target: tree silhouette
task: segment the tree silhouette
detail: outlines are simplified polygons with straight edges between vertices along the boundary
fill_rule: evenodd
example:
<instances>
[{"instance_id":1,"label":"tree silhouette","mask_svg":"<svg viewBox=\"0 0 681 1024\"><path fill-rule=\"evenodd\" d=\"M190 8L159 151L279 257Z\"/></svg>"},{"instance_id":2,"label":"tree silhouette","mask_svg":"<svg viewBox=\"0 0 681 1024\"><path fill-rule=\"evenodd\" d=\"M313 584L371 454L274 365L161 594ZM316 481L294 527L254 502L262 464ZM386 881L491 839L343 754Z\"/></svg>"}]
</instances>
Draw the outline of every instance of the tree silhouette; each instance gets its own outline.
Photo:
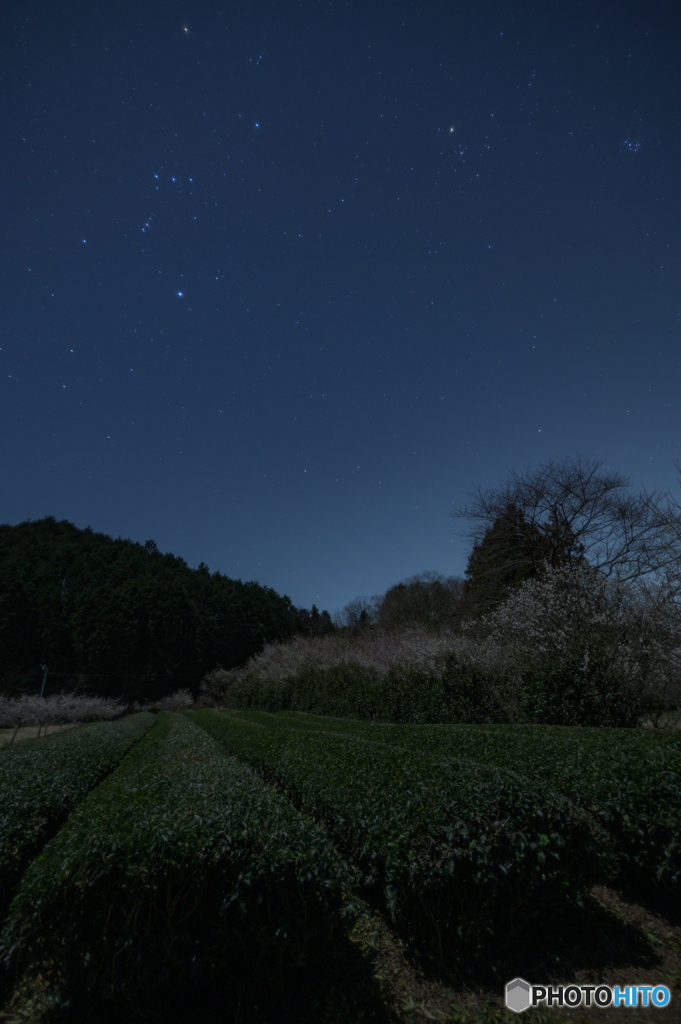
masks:
<instances>
[{"instance_id":1,"label":"tree silhouette","mask_svg":"<svg viewBox=\"0 0 681 1024\"><path fill-rule=\"evenodd\" d=\"M436 572L427 571L401 581L389 588L381 600L378 609L378 621L380 625L389 628L398 628L414 623L420 623L431 628L435 628L456 622L461 614L464 581L458 577L445 577Z\"/></svg>"},{"instance_id":2,"label":"tree silhouette","mask_svg":"<svg viewBox=\"0 0 681 1024\"><path fill-rule=\"evenodd\" d=\"M473 524L472 537L479 543L487 530L499 523L497 534L506 531L510 547L519 544L521 564L528 543L531 551L536 547L551 565L588 563L606 577L627 581L659 573L671 558L658 493L636 495L628 492L629 481L619 474L600 471L603 463L577 455L560 463L550 462L533 471L528 469L524 474L512 473L500 487L487 489L475 488L470 504L453 510L452 517L468 519ZM522 523L516 516L522 512Z\"/></svg>"},{"instance_id":3,"label":"tree silhouette","mask_svg":"<svg viewBox=\"0 0 681 1024\"><path fill-rule=\"evenodd\" d=\"M153 700L180 688L197 688L202 677L217 665L234 668L259 651L266 642L287 638L301 629L311 613L293 606L290 599L254 582L244 583L210 571L203 562L195 571L180 557L161 553L153 540L142 544L76 528L73 524L50 517L39 521L0 526L0 681L5 687L20 680L31 686L41 674L38 667L45 663L60 687L84 679L91 694ZM328 612L317 616L319 630L330 627Z\"/></svg>"},{"instance_id":4,"label":"tree silhouette","mask_svg":"<svg viewBox=\"0 0 681 1024\"><path fill-rule=\"evenodd\" d=\"M559 564L565 559L565 550L553 544L544 531L533 523L527 521L522 510L512 502L494 521L481 538L475 542L466 566L463 600L467 615L478 615L487 613L504 601L512 589L524 580L532 578L541 573L544 563Z\"/></svg>"}]
</instances>

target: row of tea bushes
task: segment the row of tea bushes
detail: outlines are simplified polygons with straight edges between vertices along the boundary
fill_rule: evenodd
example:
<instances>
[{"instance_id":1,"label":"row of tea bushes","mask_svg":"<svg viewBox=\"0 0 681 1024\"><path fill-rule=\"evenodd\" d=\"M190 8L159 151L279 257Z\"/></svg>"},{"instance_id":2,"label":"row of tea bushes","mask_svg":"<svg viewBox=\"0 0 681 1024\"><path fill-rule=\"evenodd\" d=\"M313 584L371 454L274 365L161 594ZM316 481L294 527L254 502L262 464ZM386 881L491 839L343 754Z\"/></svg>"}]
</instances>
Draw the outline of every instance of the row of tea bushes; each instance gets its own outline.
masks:
<instances>
[{"instance_id":1,"label":"row of tea bushes","mask_svg":"<svg viewBox=\"0 0 681 1024\"><path fill-rule=\"evenodd\" d=\"M73 807L119 763L132 744L154 723L154 715L147 713L140 713L115 722L102 722L51 735L40 741L26 742L3 750L0 754L0 916L7 906L13 889L25 868L64 821Z\"/></svg>"},{"instance_id":2,"label":"row of tea bushes","mask_svg":"<svg viewBox=\"0 0 681 1024\"><path fill-rule=\"evenodd\" d=\"M192 719L283 788L305 813L323 821L338 844L362 867L364 884L383 894L394 922L427 941L436 957L453 965L486 955L495 936L507 938L539 913L556 909L579 896L601 875L611 854L608 835L591 817L562 796L513 772L452 756L433 756L355 737L293 728L270 728L235 715L211 711L191 712Z\"/></svg>"},{"instance_id":3,"label":"row of tea bushes","mask_svg":"<svg viewBox=\"0 0 681 1024\"><path fill-rule=\"evenodd\" d=\"M592 814L612 834L618 854L618 872L607 879L642 891L658 889L669 896L678 896L681 880L681 732L644 730L538 726L406 726L333 718L292 712L275 715L245 710L241 716L273 726L318 729L371 739L398 746L416 754L423 752L474 758L479 763L511 768L539 783L560 792Z\"/></svg>"},{"instance_id":4,"label":"row of tea bushes","mask_svg":"<svg viewBox=\"0 0 681 1024\"><path fill-rule=\"evenodd\" d=\"M123 997L134 1005L144 1005L145 993L172 992L215 962L243 970L244 965L301 963L323 954L347 906L346 897L358 875L340 855L322 828L314 825L250 769L232 757L203 730L181 715L165 712L113 773L72 812L66 824L25 872L0 935L0 952L16 978L41 972L59 993L79 992L84 997Z\"/></svg>"}]
</instances>

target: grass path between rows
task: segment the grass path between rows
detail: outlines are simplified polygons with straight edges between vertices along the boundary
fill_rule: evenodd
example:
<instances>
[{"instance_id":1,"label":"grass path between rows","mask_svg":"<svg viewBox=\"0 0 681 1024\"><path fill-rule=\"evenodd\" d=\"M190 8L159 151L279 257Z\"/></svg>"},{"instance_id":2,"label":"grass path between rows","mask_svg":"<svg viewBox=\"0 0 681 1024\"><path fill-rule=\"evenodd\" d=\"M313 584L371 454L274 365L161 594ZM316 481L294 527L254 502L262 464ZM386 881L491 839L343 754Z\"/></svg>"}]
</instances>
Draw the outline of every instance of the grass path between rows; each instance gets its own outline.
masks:
<instances>
[{"instance_id":1,"label":"grass path between rows","mask_svg":"<svg viewBox=\"0 0 681 1024\"><path fill-rule=\"evenodd\" d=\"M27 739L33 739L38 737L38 726L21 726L18 731L15 742ZM50 725L41 727L41 739L43 735L66 730L74 727L80 723L74 722L61 725ZM15 731L14 727L0 729L0 747L11 742Z\"/></svg>"}]
</instances>

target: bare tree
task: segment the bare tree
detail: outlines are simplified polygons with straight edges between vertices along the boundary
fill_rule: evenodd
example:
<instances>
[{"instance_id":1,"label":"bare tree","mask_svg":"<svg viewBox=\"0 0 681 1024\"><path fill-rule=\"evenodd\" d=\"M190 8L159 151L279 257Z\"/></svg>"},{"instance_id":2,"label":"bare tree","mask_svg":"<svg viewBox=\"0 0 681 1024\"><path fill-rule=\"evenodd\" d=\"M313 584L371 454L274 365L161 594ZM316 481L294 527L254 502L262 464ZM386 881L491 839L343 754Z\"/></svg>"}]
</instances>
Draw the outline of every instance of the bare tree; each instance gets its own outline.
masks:
<instances>
[{"instance_id":1,"label":"bare tree","mask_svg":"<svg viewBox=\"0 0 681 1024\"><path fill-rule=\"evenodd\" d=\"M604 576L626 582L662 572L674 561L661 503L663 496L659 491L637 495L629 493L629 481L618 473L601 472L602 462L578 456L559 462L550 461L536 470L529 469L523 474L512 472L500 487L485 489L476 487L470 496L471 503L455 509L450 515L471 521L474 525L468 535L480 542L486 531L508 518L509 508L520 512L524 528L520 559L527 560L527 544L534 537L538 564L546 561L550 566L589 564Z\"/></svg>"},{"instance_id":2,"label":"bare tree","mask_svg":"<svg viewBox=\"0 0 681 1024\"><path fill-rule=\"evenodd\" d=\"M676 616L681 617L681 501L670 496L665 508L661 509L659 505L651 506L651 510L658 515L660 524L666 547L666 556L662 571L659 575L661 579L661 587L665 595L667 606ZM677 460L674 465L679 475L678 483L681 488L681 463Z\"/></svg>"},{"instance_id":3,"label":"bare tree","mask_svg":"<svg viewBox=\"0 0 681 1024\"><path fill-rule=\"evenodd\" d=\"M375 623L377 619L377 610L380 599L377 595L370 598L366 596L358 596L346 604L342 610L334 615L333 620L336 627L350 629L354 631Z\"/></svg>"}]
</instances>

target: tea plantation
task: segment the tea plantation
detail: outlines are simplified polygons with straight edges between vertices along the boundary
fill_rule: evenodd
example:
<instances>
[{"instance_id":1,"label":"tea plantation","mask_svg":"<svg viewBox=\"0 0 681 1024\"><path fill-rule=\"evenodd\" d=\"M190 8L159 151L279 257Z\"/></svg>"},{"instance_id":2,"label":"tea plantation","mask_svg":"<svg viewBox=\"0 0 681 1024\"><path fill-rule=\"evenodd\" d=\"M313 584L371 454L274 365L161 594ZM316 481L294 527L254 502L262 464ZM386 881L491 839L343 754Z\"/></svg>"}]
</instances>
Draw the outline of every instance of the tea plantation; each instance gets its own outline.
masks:
<instances>
[{"instance_id":1,"label":"tea plantation","mask_svg":"<svg viewBox=\"0 0 681 1024\"><path fill-rule=\"evenodd\" d=\"M38 983L64 1021L87 1005L93 1021L111 1005L143 1017L150 1006L168 1006L186 990L216 977L237 987L248 974L275 990L291 972L332 964L360 907L367 905L441 970L459 978L494 956L500 945L516 942L584 901L590 887L600 883L675 900L681 878L681 736L647 730L509 726L402 726L287 713L203 711L144 713L31 741L0 751L0 994L6 1002L19 987Z\"/></svg>"}]
</instances>

